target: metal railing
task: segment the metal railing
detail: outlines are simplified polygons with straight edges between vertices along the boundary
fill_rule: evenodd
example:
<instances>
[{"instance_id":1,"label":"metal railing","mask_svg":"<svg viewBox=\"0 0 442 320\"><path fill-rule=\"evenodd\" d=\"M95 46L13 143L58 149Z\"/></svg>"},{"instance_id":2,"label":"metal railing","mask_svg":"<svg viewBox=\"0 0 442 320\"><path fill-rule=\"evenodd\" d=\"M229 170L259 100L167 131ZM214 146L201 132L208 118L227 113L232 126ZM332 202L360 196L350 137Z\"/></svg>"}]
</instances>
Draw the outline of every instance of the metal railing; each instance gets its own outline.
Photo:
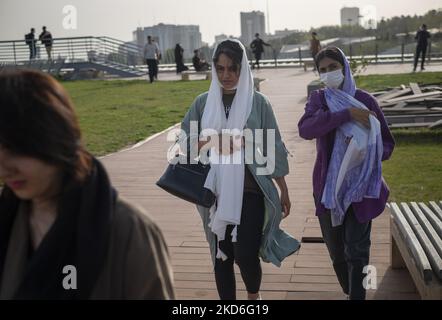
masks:
<instances>
[{"instance_id":1,"label":"metal railing","mask_svg":"<svg viewBox=\"0 0 442 320\"><path fill-rule=\"evenodd\" d=\"M362 61L363 60L371 64L384 63L409 63L413 61L415 56L416 44L414 41L396 41L382 42L372 41L369 43L350 43L338 45L344 52L350 60ZM287 66L301 66L306 62L313 62L311 55L307 45L301 45L288 53L278 53L270 48L266 48L266 50L261 61L264 66L280 67ZM427 49L426 62L437 61L442 61L442 40L430 41ZM249 51L249 58L254 57Z\"/></svg>"},{"instance_id":2,"label":"metal railing","mask_svg":"<svg viewBox=\"0 0 442 320\"><path fill-rule=\"evenodd\" d=\"M52 48L52 59L64 60L66 63L87 62L85 61L117 64L143 70L147 70L142 54L144 49L135 44L125 42L106 36L95 37L91 36L84 37L54 38ZM412 43L396 43L391 44L393 48L396 48L396 52L389 54L381 53L377 45L370 48L363 45L351 45L343 47L344 52L353 60L360 61L364 60L370 63L411 63L414 57L413 51L414 47ZM30 49L24 40L0 41L0 64L21 65L29 63ZM267 50L261 63L263 68L284 67L302 67L304 63L313 61L308 51L299 49L286 58L274 50ZM428 61L442 61L442 43L438 42L430 45L427 53ZM159 66L161 71L175 71L175 65L171 56L164 60L164 54ZM37 40L37 53L36 60L47 59L45 47ZM189 61L186 65L193 69L192 65ZM252 60L252 56L249 51L249 59ZM382 52L387 52L384 47Z\"/></svg>"},{"instance_id":3,"label":"metal railing","mask_svg":"<svg viewBox=\"0 0 442 320\"><path fill-rule=\"evenodd\" d=\"M96 37L88 36L86 37L54 38L52 48L52 59L63 59L67 62L91 61L106 62L113 62L129 66L134 66L142 63L142 49L134 44L128 43L109 37ZM30 60L30 46L25 43L25 40L12 40L10 41L0 41L0 63L9 63L20 64ZM47 58L46 47L36 40L36 60Z\"/></svg>"}]
</instances>

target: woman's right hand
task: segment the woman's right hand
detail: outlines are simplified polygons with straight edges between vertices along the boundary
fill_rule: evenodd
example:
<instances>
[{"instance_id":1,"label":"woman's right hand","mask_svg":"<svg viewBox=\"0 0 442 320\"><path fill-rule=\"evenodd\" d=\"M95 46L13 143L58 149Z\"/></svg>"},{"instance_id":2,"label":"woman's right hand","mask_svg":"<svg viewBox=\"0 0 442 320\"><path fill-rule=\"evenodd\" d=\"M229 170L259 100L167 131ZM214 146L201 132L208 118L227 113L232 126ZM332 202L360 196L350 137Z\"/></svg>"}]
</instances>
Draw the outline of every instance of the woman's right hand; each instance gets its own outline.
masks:
<instances>
[{"instance_id":1,"label":"woman's right hand","mask_svg":"<svg viewBox=\"0 0 442 320\"><path fill-rule=\"evenodd\" d=\"M242 137L234 137L233 135L229 134L219 134L217 138L219 142L218 149L219 154L225 155L226 156L230 155L237 151L241 149L242 145Z\"/></svg>"},{"instance_id":2,"label":"woman's right hand","mask_svg":"<svg viewBox=\"0 0 442 320\"><path fill-rule=\"evenodd\" d=\"M226 155L231 155L236 151L240 150L244 143L243 139L241 137L241 143L234 143L234 139L232 135L228 134L219 134L217 135L209 136L206 141L199 141L199 149L201 150L202 148L207 149L214 147L216 148L219 154Z\"/></svg>"},{"instance_id":3,"label":"woman's right hand","mask_svg":"<svg viewBox=\"0 0 442 320\"><path fill-rule=\"evenodd\" d=\"M358 122L365 126L366 128L370 129L370 123L369 116L372 115L376 116L376 114L375 113L371 111L353 107L349 108L350 113L353 120Z\"/></svg>"}]
</instances>

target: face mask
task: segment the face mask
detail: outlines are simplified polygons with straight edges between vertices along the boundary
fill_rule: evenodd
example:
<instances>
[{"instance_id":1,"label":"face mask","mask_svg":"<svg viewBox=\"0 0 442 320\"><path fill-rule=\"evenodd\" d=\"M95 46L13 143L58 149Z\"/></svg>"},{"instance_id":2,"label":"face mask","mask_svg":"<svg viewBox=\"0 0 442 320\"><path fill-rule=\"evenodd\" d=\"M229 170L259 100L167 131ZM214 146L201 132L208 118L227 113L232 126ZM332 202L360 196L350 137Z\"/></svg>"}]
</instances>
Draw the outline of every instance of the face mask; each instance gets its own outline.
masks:
<instances>
[{"instance_id":1,"label":"face mask","mask_svg":"<svg viewBox=\"0 0 442 320\"><path fill-rule=\"evenodd\" d=\"M337 89L341 85L344 80L344 76L342 72L342 70L336 70L331 72L320 74L320 78L323 83L328 87Z\"/></svg>"}]
</instances>

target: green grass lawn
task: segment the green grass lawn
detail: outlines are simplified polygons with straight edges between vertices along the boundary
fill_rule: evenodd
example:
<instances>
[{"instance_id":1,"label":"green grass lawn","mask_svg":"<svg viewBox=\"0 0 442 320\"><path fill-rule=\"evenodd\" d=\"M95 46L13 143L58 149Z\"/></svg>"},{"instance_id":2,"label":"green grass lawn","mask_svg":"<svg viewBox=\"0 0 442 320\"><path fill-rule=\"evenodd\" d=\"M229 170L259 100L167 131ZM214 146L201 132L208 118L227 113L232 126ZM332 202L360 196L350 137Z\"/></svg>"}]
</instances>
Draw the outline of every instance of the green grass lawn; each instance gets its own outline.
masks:
<instances>
[{"instance_id":1,"label":"green grass lawn","mask_svg":"<svg viewBox=\"0 0 442 320\"><path fill-rule=\"evenodd\" d=\"M414 129L401 129L392 131L396 141L396 147L390 160L383 162L383 174L391 190L390 201L417 201L442 200L442 130ZM415 73L384 75L375 75L359 76L356 80L359 88L372 92L384 89L388 87L394 87L403 84L407 85L411 82L416 82L420 84L433 83L438 83L442 86L442 72L426 72L422 73Z\"/></svg>"},{"instance_id":2,"label":"green grass lawn","mask_svg":"<svg viewBox=\"0 0 442 320\"><path fill-rule=\"evenodd\" d=\"M411 82L416 82L421 85L426 84L433 83L437 83L442 84L442 72L418 72L414 73L394 74L377 75L356 76L357 86L362 89L371 92L379 91L389 87L396 87L402 84L407 85Z\"/></svg>"},{"instance_id":3,"label":"green grass lawn","mask_svg":"<svg viewBox=\"0 0 442 320\"><path fill-rule=\"evenodd\" d=\"M68 90L76 107L77 113L87 147L94 155L102 155L119 150L126 146L134 144L153 134L161 131L180 121L197 95L208 90L209 81L194 81L182 82L178 81L166 82L157 82L150 84L145 81L117 81L85 81L63 82L64 87Z\"/></svg>"},{"instance_id":4,"label":"green grass lawn","mask_svg":"<svg viewBox=\"0 0 442 320\"><path fill-rule=\"evenodd\" d=\"M412 129L406 130L402 129L392 131L397 144L390 160L383 162L383 171L384 177L391 190L390 201L419 201L442 200L442 130L431 131L427 129Z\"/></svg>"}]
</instances>

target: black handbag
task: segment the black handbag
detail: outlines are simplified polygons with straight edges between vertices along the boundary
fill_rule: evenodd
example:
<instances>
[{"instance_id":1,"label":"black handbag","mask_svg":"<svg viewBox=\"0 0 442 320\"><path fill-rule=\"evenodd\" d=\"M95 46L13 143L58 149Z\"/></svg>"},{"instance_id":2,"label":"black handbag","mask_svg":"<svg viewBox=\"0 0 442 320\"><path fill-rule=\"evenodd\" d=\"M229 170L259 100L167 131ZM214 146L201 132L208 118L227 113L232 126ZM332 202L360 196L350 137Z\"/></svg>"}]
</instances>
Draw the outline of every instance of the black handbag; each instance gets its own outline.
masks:
<instances>
[{"instance_id":1,"label":"black handbag","mask_svg":"<svg viewBox=\"0 0 442 320\"><path fill-rule=\"evenodd\" d=\"M156 185L173 195L185 200L204 207L209 208L215 203L215 195L208 189L204 187L207 176L210 169L210 165L199 162L195 164L183 161L177 161L180 160L187 160L185 156L180 155L176 155L176 158L168 166L166 170L159 180L156 183Z\"/></svg>"}]
</instances>

